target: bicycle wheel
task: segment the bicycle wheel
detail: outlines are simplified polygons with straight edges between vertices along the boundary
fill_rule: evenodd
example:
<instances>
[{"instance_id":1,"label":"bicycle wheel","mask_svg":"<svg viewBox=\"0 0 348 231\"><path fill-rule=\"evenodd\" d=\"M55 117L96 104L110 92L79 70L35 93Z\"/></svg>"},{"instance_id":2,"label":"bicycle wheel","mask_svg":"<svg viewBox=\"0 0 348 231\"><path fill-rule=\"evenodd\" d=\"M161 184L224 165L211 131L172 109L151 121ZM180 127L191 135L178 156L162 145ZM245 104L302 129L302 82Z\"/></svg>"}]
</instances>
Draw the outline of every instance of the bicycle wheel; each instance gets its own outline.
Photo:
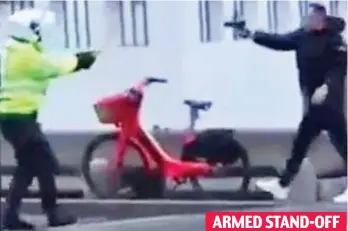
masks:
<instances>
[{"instance_id":1,"label":"bicycle wheel","mask_svg":"<svg viewBox=\"0 0 348 231\"><path fill-rule=\"evenodd\" d=\"M137 160L140 150L138 146L131 142L129 144L127 152L134 152L132 153L127 153L127 156L131 156L130 166L128 165L124 166L122 173L111 173L101 172L100 169L104 169L105 169L107 162L107 157L102 158L104 161L101 168L96 170L91 164L95 159L95 154L103 148L101 147L109 142L112 149L107 151L108 156L114 151L118 137L118 133L110 133L99 135L89 142L84 153L82 161L82 175L88 187L92 193L100 199L125 197L128 198L139 198L158 197L162 195L163 187L160 172L154 171L150 178L146 173L141 161Z\"/></svg>"}]
</instances>

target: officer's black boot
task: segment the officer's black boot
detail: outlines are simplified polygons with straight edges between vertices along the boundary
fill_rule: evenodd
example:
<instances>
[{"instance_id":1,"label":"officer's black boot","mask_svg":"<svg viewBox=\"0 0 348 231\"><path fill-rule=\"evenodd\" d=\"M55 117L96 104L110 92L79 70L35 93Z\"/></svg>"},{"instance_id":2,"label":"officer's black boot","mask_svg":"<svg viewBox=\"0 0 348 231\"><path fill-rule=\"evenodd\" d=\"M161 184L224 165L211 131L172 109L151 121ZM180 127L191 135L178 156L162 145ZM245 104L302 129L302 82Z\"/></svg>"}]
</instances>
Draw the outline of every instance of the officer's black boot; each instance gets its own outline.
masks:
<instances>
[{"instance_id":1,"label":"officer's black boot","mask_svg":"<svg viewBox=\"0 0 348 231\"><path fill-rule=\"evenodd\" d=\"M66 211L60 208L57 204L57 189L55 181L55 175L58 171L58 163L55 157L51 151L49 146L47 142L43 142L39 148L41 148L41 151L36 153L44 153L45 155L41 156L41 160L42 164L38 167L37 172L37 177L40 188L41 194L41 204L42 210L46 213L47 217L48 225L53 227L60 226L68 225L76 223L77 218L71 215Z\"/></svg>"},{"instance_id":2,"label":"officer's black boot","mask_svg":"<svg viewBox=\"0 0 348 231\"><path fill-rule=\"evenodd\" d=\"M42 173L38 175L38 179L41 191L41 196L42 210L46 213L49 226L55 227L57 226L61 226L73 224L77 222L77 218L71 215L66 211L61 208L61 207L57 205L57 190L53 173L47 171Z\"/></svg>"},{"instance_id":3,"label":"officer's black boot","mask_svg":"<svg viewBox=\"0 0 348 231\"><path fill-rule=\"evenodd\" d=\"M16 172L10 186L9 191L8 197L6 199L7 206L3 217L3 221L2 228L6 230L30 230L34 229L34 225L26 222L19 219L18 211L20 207L21 201L24 195L27 190L27 187L31 184L32 178L29 176L21 175L21 169L17 168Z\"/></svg>"},{"instance_id":4,"label":"officer's black boot","mask_svg":"<svg viewBox=\"0 0 348 231\"><path fill-rule=\"evenodd\" d=\"M74 216L68 213L67 212L67 211L62 209L61 207L57 206L56 208L52 209L46 211L49 226L53 227L69 225L74 224L77 222L77 218Z\"/></svg>"},{"instance_id":5,"label":"officer's black boot","mask_svg":"<svg viewBox=\"0 0 348 231\"><path fill-rule=\"evenodd\" d=\"M32 230L35 228L34 225L31 224L22 220L20 220L18 214L9 212L6 212L6 213L3 219L4 219L2 229L7 230Z\"/></svg>"}]
</instances>

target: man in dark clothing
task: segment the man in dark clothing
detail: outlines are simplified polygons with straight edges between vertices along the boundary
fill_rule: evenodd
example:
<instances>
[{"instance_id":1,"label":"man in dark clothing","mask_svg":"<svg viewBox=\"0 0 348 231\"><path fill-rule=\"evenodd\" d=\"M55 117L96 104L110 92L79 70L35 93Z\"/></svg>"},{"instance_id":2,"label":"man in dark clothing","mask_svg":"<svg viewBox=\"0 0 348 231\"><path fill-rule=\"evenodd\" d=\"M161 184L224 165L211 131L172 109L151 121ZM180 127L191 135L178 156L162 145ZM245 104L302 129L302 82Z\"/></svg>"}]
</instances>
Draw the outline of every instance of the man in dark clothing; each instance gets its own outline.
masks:
<instances>
[{"instance_id":1,"label":"man in dark clothing","mask_svg":"<svg viewBox=\"0 0 348 231\"><path fill-rule=\"evenodd\" d=\"M253 33L245 28L239 30L241 36L246 38L251 37L255 43L275 50L286 51L295 51L296 55L297 67L299 71L299 81L302 93L309 104L300 124L293 145L291 157L287 160L286 167L279 180L273 181L260 181L256 184L261 188L272 193L276 198L285 199L288 195L289 190L288 187L296 174L297 174L308 149L312 141L319 135L322 130L328 130L332 142L345 163L347 162L347 133L346 120L344 110L344 101L345 81L347 65L347 58L346 45L341 35L345 27L345 23L343 19L331 16L327 16L325 7L319 4L311 4L309 14L306 23L304 27L287 34L273 34L257 31ZM347 191L344 195L337 197L337 201L342 201L347 200Z\"/></svg>"}]
</instances>

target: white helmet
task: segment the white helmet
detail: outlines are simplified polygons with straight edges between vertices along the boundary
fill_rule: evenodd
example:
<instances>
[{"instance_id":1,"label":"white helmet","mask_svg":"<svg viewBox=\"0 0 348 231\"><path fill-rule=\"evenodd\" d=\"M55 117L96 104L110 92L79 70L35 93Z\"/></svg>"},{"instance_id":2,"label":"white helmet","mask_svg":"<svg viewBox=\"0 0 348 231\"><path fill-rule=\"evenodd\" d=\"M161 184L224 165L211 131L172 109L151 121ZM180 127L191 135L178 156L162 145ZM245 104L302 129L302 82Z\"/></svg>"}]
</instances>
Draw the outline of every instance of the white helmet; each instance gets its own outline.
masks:
<instances>
[{"instance_id":1,"label":"white helmet","mask_svg":"<svg viewBox=\"0 0 348 231\"><path fill-rule=\"evenodd\" d=\"M10 23L8 35L28 40L37 40L40 36L40 30L46 26L50 26L56 22L56 16L54 12L48 10L38 9L27 9L23 10L16 11L13 15L9 16L8 21Z\"/></svg>"}]
</instances>

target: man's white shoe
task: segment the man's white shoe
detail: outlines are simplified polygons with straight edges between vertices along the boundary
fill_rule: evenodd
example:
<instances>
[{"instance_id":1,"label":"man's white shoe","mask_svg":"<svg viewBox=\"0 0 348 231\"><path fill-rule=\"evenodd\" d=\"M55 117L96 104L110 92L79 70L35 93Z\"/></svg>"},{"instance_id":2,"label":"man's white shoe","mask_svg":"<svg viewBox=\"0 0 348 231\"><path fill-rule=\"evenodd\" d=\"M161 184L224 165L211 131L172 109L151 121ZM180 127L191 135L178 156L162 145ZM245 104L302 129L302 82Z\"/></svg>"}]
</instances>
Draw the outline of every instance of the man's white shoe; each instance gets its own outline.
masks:
<instances>
[{"instance_id":1,"label":"man's white shoe","mask_svg":"<svg viewBox=\"0 0 348 231\"><path fill-rule=\"evenodd\" d=\"M287 199L288 195L289 195L290 189L287 187L282 187L279 183L279 179L273 179L271 180L259 180L256 182L256 186L262 190L271 193L274 197L274 198L282 200Z\"/></svg>"},{"instance_id":2,"label":"man's white shoe","mask_svg":"<svg viewBox=\"0 0 348 231\"><path fill-rule=\"evenodd\" d=\"M346 190L341 194L335 197L334 197L333 201L334 199L334 202L341 203L347 203L348 201L348 188L346 188Z\"/></svg>"}]
</instances>

